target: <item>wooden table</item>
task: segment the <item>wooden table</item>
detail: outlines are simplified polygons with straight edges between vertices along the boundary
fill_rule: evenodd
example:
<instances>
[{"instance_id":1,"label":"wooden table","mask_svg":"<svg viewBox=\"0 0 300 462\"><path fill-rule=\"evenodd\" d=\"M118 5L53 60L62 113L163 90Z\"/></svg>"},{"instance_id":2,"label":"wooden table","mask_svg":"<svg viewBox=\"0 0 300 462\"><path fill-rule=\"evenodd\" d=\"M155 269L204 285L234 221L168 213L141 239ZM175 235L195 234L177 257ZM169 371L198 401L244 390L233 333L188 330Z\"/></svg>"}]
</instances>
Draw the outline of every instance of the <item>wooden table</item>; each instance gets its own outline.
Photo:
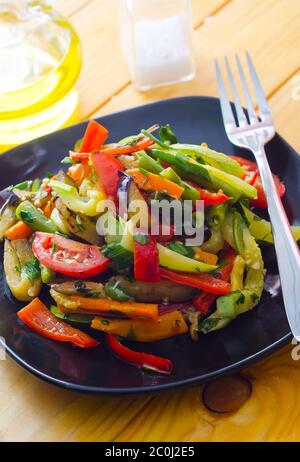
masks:
<instances>
[{"instance_id":1,"label":"wooden table","mask_svg":"<svg viewBox=\"0 0 300 462\"><path fill-rule=\"evenodd\" d=\"M185 390L156 395L122 398L91 397L61 390L42 382L26 372L9 359L0 362L0 441L282 441L300 441L300 362L292 360L290 346L242 373L252 380L252 396L237 413L223 415L213 414L206 410L201 399L202 386ZM268 97L278 130L296 149L300 150L299 112L300 106L300 77L299 60L300 38L300 0L194 0L195 45L197 60L197 78L192 82L156 90L145 94L138 93L131 84L119 48L116 6L112 0L56 0L57 8L69 18L77 30L82 41L84 57L84 66L78 86L80 94L79 120L103 115L110 112L164 98L183 95L216 95L212 58L249 50L253 57Z\"/></svg>"}]
</instances>

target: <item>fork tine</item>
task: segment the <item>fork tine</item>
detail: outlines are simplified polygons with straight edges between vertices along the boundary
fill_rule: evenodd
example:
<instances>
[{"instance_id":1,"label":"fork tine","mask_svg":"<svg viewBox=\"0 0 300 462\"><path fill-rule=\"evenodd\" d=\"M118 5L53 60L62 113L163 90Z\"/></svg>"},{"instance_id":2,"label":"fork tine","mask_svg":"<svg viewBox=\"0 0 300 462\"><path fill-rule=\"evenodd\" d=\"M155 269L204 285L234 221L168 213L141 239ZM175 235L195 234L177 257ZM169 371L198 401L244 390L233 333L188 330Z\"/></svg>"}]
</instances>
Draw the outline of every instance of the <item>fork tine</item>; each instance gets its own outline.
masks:
<instances>
[{"instance_id":1,"label":"fork tine","mask_svg":"<svg viewBox=\"0 0 300 462\"><path fill-rule=\"evenodd\" d=\"M260 115L262 120L265 120L268 116L268 118L272 118L271 114L265 95L259 79L257 74L252 60L249 53L247 52L246 51L246 55L250 73L253 85L255 92L258 105Z\"/></svg>"},{"instance_id":2,"label":"fork tine","mask_svg":"<svg viewBox=\"0 0 300 462\"><path fill-rule=\"evenodd\" d=\"M235 127L236 123L232 109L228 99L224 81L221 72L219 64L217 60L215 60L215 69L218 88L220 96L220 101L224 124L226 129L233 126Z\"/></svg>"},{"instance_id":3,"label":"fork tine","mask_svg":"<svg viewBox=\"0 0 300 462\"><path fill-rule=\"evenodd\" d=\"M256 123L258 120L254 107L250 94L249 88L247 82L241 63L238 54L235 55L241 81L244 95L247 106L247 110L250 122L251 123Z\"/></svg>"},{"instance_id":4,"label":"fork tine","mask_svg":"<svg viewBox=\"0 0 300 462\"><path fill-rule=\"evenodd\" d=\"M239 124L239 126L244 126L248 124L245 114L242 108L241 102L239 96L235 81L230 67L229 62L227 57L225 57L225 63L227 71L229 81L235 106L236 111Z\"/></svg>"}]
</instances>

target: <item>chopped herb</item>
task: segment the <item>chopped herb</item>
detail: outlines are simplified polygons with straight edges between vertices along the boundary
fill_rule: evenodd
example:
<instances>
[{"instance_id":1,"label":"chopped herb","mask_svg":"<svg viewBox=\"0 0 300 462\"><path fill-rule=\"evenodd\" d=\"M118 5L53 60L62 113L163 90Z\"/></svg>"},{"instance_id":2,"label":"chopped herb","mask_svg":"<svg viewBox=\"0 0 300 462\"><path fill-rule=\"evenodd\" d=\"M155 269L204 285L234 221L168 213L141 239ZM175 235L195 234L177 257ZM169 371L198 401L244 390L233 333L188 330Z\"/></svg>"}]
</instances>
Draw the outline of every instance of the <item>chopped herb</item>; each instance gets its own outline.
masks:
<instances>
[{"instance_id":1,"label":"chopped herb","mask_svg":"<svg viewBox=\"0 0 300 462\"><path fill-rule=\"evenodd\" d=\"M86 227L82 224L77 224L78 230L80 232L84 232L86 229Z\"/></svg>"},{"instance_id":2,"label":"chopped herb","mask_svg":"<svg viewBox=\"0 0 300 462\"><path fill-rule=\"evenodd\" d=\"M101 324L105 326L107 326L111 323L107 320L103 319L102 321L101 319Z\"/></svg>"},{"instance_id":3,"label":"chopped herb","mask_svg":"<svg viewBox=\"0 0 300 462\"><path fill-rule=\"evenodd\" d=\"M251 293L251 298L254 304L255 303L260 299L258 298L260 298L257 294L253 293L252 295Z\"/></svg>"},{"instance_id":4,"label":"chopped herb","mask_svg":"<svg viewBox=\"0 0 300 462\"><path fill-rule=\"evenodd\" d=\"M85 295L90 293L91 291L91 289L87 287L85 282L80 281L76 281L74 284L76 291L80 293L81 294Z\"/></svg>"},{"instance_id":5,"label":"chopped herb","mask_svg":"<svg viewBox=\"0 0 300 462\"><path fill-rule=\"evenodd\" d=\"M201 322L199 330L204 333L207 333L215 328L218 324L220 320L217 318L213 318L209 319L209 318Z\"/></svg>"},{"instance_id":6,"label":"chopped herb","mask_svg":"<svg viewBox=\"0 0 300 462\"><path fill-rule=\"evenodd\" d=\"M30 282L33 282L40 277L40 268L38 260L34 257L32 259L28 261L22 269L22 273L26 275Z\"/></svg>"},{"instance_id":7,"label":"chopped herb","mask_svg":"<svg viewBox=\"0 0 300 462\"><path fill-rule=\"evenodd\" d=\"M25 210L21 210L20 212L20 216L21 220L27 224L33 224L34 222L34 220L32 216L31 212Z\"/></svg>"},{"instance_id":8,"label":"chopped herb","mask_svg":"<svg viewBox=\"0 0 300 462\"><path fill-rule=\"evenodd\" d=\"M58 248L57 243L53 242L51 249L51 253L54 254L56 251L57 253Z\"/></svg>"},{"instance_id":9,"label":"chopped herb","mask_svg":"<svg viewBox=\"0 0 300 462\"><path fill-rule=\"evenodd\" d=\"M236 303L237 305L242 304L245 302L245 295L242 293L241 293L239 298L237 299Z\"/></svg>"},{"instance_id":10,"label":"chopped herb","mask_svg":"<svg viewBox=\"0 0 300 462\"><path fill-rule=\"evenodd\" d=\"M125 293L119 286L119 282L114 283L110 282L108 282L105 286L105 290L106 294L110 299L120 301L133 301L134 299L130 296Z\"/></svg>"},{"instance_id":11,"label":"chopped herb","mask_svg":"<svg viewBox=\"0 0 300 462\"><path fill-rule=\"evenodd\" d=\"M50 172L47 172L46 175L48 179L50 179L54 177L54 174Z\"/></svg>"},{"instance_id":12,"label":"chopped herb","mask_svg":"<svg viewBox=\"0 0 300 462\"><path fill-rule=\"evenodd\" d=\"M21 274L21 269L20 265L16 265L15 268L16 272L19 274Z\"/></svg>"},{"instance_id":13,"label":"chopped herb","mask_svg":"<svg viewBox=\"0 0 300 462\"><path fill-rule=\"evenodd\" d=\"M130 271L131 267L133 264L133 253L127 250L118 243L112 243L102 247L101 251L105 256L111 260L110 267L117 272L126 272Z\"/></svg>"},{"instance_id":14,"label":"chopped herb","mask_svg":"<svg viewBox=\"0 0 300 462\"><path fill-rule=\"evenodd\" d=\"M94 169L93 168L91 178L92 182L96 183L98 182L98 178L96 173Z\"/></svg>"}]
</instances>

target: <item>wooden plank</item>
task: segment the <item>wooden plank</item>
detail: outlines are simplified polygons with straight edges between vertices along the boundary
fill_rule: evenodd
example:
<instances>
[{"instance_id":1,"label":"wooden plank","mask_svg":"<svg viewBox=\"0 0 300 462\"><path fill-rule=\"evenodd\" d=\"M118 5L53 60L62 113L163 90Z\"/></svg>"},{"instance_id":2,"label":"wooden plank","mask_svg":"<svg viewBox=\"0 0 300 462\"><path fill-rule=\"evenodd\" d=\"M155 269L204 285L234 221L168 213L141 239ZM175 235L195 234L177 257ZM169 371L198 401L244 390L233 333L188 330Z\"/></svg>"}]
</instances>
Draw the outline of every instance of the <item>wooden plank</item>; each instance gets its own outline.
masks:
<instances>
[{"instance_id":1,"label":"wooden plank","mask_svg":"<svg viewBox=\"0 0 300 462\"><path fill-rule=\"evenodd\" d=\"M270 99L270 107L279 133L300 153L300 137L299 122L300 100L300 70L292 76Z\"/></svg>"},{"instance_id":2,"label":"wooden plank","mask_svg":"<svg viewBox=\"0 0 300 462\"><path fill-rule=\"evenodd\" d=\"M130 424L118 438L118 442L145 442L155 441L166 442L170 441L181 442L215 442L294 441L300 441L300 402L298 398L298 392L300 384L300 361L292 361L290 346L265 361L244 371L244 375L251 379L252 387L252 394L250 399L241 407L239 411L232 414L216 414L207 410L202 401L202 387L160 395L153 399L141 415Z\"/></svg>"},{"instance_id":3,"label":"wooden plank","mask_svg":"<svg viewBox=\"0 0 300 462\"><path fill-rule=\"evenodd\" d=\"M205 24L196 32L196 50L198 74L193 82L171 86L145 93L138 92L130 85L97 111L93 116L97 116L157 100L176 96L193 95L217 95L214 71L213 58L222 57L226 55L232 55L236 52L243 53L248 48L253 58L258 72L261 77L266 93L270 94L289 76L295 72L299 64L298 55L300 44L300 30L299 26L300 12L298 0L283 0L279 1L267 0L263 2L259 0L253 0L250 2L234 1L221 10L212 21ZM284 65L281 63L284 55Z\"/></svg>"},{"instance_id":4,"label":"wooden plank","mask_svg":"<svg viewBox=\"0 0 300 462\"><path fill-rule=\"evenodd\" d=\"M115 0L95 0L90 2L81 10L72 16L72 23L77 31L81 40L84 60L82 72L79 81L78 86L80 94L80 118L86 118L115 94L119 92L129 84L129 78L127 69L124 63L119 40L118 6ZM198 0L194 2L194 20L195 26L200 24L204 19L222 6L227 4L228 0L212 0L208 2L205 0Z\"/></svg>"},{"instance_id":5,"label":"wooden plank","mask_svg":"<svg viewBox=\"0 0 300 462\"><path fill-rule=\"evenodd\" d=\"M0 361L1 386L0 391L1 414L0 419L0 442L11 441L15 442L22 441L113 441L121 431L126 427L128 423L136 417L151 398L147 396L119 398L88 396L60 389L39 380L15 364L10 358L5 361Z\"/></svg>"}]
</instances>

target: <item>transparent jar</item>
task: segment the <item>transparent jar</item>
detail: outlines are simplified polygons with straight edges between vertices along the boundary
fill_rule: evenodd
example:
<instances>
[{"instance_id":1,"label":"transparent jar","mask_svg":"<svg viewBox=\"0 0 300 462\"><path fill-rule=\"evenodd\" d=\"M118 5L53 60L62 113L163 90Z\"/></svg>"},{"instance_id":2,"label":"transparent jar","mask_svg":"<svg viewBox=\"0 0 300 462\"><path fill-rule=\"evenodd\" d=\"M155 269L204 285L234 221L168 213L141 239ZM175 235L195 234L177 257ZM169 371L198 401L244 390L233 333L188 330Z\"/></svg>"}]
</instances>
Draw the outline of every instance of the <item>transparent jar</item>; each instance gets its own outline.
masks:
<instances>
[{"instance_id":1,"label":"transparent jar","mask_svg":"<svg viewBox=\"0 0 300 462\"><path fill-rule=\"evenodd\" d=\"M63 126L72 116L77 108L78 96L74 86L78 78L81 67L81 50L79 40L76 33L70 24L51 7L51 2L47 1L13 0L0 0L0 151L53 131Z\"/></svg>"},{"instance_id":2,"label":"transparent jar","mask_svg":"<svg viewBox=\"0 0 300 462\"><path fill-rule=\"evenodd\" d=\"M193 53L192 24L192 7L191 0L121 0L121 44L129 69L132 82L139 90L144 91L156 87L191 80L195 77L195 66Z\"/></svg>"}]
</instances>

